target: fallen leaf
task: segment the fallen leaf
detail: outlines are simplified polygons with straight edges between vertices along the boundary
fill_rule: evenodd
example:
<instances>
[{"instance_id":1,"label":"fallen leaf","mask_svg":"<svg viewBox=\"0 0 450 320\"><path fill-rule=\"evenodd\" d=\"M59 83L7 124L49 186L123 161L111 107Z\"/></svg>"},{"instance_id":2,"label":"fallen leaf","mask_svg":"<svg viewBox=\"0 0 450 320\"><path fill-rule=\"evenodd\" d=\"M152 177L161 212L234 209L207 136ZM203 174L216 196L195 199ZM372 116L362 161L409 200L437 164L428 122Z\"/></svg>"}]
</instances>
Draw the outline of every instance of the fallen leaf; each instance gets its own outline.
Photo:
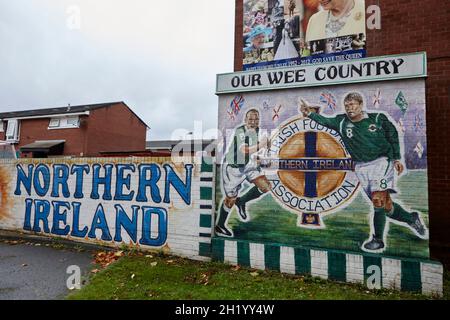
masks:
<instances>
[{"instance_id":1,"label":"fallen leaf","mask_svg":"<svg viewBox=\"0 0 450 320\"><path fill-rule=\"evenodd\" d=\"M150 264L152 265L150 266L155 267L157 264L157 262L154 262Z\"/></svg>"},{"instance_id":2,"label":"fallen leaf","mask_svg":"<svg viewBox=\"0 0 450 320\"><path fill-rule=\"evenodd\" d=\"M118 251L113 255L116 257L122 257L124 254L124 252L122 251Z\"/></svg>"},{"instance_id":3,"label":"fallen leaf","mask_svg":"<svg viewBox=\"0 0 450 320\"><path fill-rule=\"evenodd\" d=\"M98 269L94 269L90 272L96 274L97 273L101 270Z\"/></svg>"},{"instance_id":4,"label":"fallen leaf","mask_svg":"<svg viewBox=\"0 0 450 320\"><path fill-rule=\"evenodd\" d=\"M132 274L131 277L131 279L134 279L135 278L135 274Z\"/></svg>"},{"instance_id":5,"label":"fallen leaf","mask_svg":"<svg viewBox=\"0 0 450 320\"><path fill-rule=\"evenodd\" d=\"M174 260L168 260L167 263L174 263Z\"/></svg>"},{"instance_id":6,"label":"fallen leaf","mask_svg":"<svg viewBox=\"0 0 450 320\"><path fill-rule=\"evenodd\" d=\"M115 252L99 252L94 255L94 262L104 268L108 267L111 264L119 259L123 256L124 256L124 252L122 251L119 251Z\"/></svg>"},{"instance_id":7,"label":"fallen leaf","mask_svg":"<svg viewBox=\"0 0 450 320\"><path fill-rule=\"evenodd\" d=\"M153 256L151 255L147 255L144 257L149 258L153 258Z\"/></svg>"},{"instance_id":8,"label":"fallen leaf","mask_svg":"<svg viewBox=\"0 0 450 320\"><path fill-rule=\"evenodd\" d=\"M167 244L162 248L162 252L165 254L167 254L171 252L171 250L168 244Z\"/></svg>"},{"instance_id":9,"label":"fallen leaf","mask_svg":"<svg viewBox=\"0 0 450 320\"><path fill-rule=\"evenodd\" d=\"M249 274L254 277L259 276L259 273L257 272L253 272Z\"/></svg>"}]
</instances>

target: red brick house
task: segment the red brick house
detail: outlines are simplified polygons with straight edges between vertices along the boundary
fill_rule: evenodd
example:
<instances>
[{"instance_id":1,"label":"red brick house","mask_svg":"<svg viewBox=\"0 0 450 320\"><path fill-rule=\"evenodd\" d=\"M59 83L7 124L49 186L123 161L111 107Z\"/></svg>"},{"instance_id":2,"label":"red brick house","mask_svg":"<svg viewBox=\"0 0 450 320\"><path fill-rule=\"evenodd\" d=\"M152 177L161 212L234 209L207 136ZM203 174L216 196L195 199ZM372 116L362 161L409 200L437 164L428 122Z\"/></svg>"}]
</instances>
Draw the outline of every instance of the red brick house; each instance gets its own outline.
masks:
<instances>
[{"instance_id":1,"label":"red brick house","mask_svg":"<svg viewBox=\"0 0 450 320\"><path fill-rule=\"evenodd\" d=\"M131 150L146 150L146 134L148 126L123 102L113 102L98 104L74 106L0 113L0 139L13 144L22 157L29 157L42 158L59 156L90 157L99 156L101 152L111 152Z\"/></svg>"}]
</instances>

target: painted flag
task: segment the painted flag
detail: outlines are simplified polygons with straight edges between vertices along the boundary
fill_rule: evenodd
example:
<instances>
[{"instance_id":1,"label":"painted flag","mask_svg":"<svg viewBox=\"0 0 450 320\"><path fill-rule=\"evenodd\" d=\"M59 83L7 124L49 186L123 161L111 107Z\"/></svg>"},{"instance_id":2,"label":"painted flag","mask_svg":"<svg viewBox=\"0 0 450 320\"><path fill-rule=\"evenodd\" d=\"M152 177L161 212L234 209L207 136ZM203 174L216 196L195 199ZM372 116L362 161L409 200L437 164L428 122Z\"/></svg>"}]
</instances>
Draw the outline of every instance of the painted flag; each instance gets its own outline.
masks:
<instances>
[{"instance_id":1,"label":"painted flag","mask_svg":"<svg viewBox=\"0 0 450 320\"><path fill-rule=\"evenodd\" d=\"M282 105L277 106L279 107L273 109L273 112L274 114L272 118L272 121L275 122L275 121L280 119L280 112L282 108Z\"/></svg>"},{"instance_id":2,"label":"painted flag","mask_svg":"<svg viewBox=\"0 0 450 320\"><path fill-rule=\"evenodd\" d=\"M230 104L230 107L232 111L236 116L244 106L245 100L243 96L239 95L235 97Z\"/></svg>"},{"instance_id":3,"label":"painted flag","mask_svg":"<svg viewBox=\"0 0 450 320\"><path fill-rule=\"evenodd\" d=\"M323 92L322 92L320 96L320 102L327 105L327 107L333 111L337 110L336 109L336 105L337 101L333 94L327 91Z\"/></svg>"},{"instance_id":4,"label":"painted flag","mask_svg":"<svg viewBox=\"0 0 450 320\"><path fill-rule=\"evenodd\" d=\"M406 132L406 128L405 127L402 119L401 118L398 122L398 126L402 133L405 133Z\"/></svg>"},{"instance_id":5,"label":"painted flag","mask_svg":"<svg viewBox=\"0 0 450 320\"><path fill-rule=\"evenodd\" d=\"M414 124L415 132L419 132L423 127L423 121L419 114L417 114L416 113L415 118Z\"/></svg>"},{"instance_id":6,"label":"painted flag","mask_svg":"<svg viewBox=\"0 0 450 320\"><path fill-rule=\"evenodd\" d=\"M408 103L405 96L404 95L402 91L400 91L397 97L395 102L398 107L399 107L403 114L404 114L407 112L408 108Z\"/></svg>"},{"instance_id":7,"label":"painted flag","mask_svg":"<svg viewBox=\"0 0 450 320\"><path fill-rule=\"evenodd\" d=\"M423 157L424 149L424 148L420 141L419 141L416 146L414 150L417 154L420 159Z\"/></svg>"},{"instance_id":8,"label":"painted flag","mask_svg":"<svg viewBox=\"0 0 450 320\"><path fill-rule=\"evenodd\" d=\"M235 116L234 112L230 111L227 111L227 112L229 116L230 120L234 121L235 120Z\"/></svg>"},{"instance_id":9,"label":"painted flag","mask_svg":"<svg viewBox=\"0 0 450 320\"><path fill-rule=\"evenodd\" d=\"M378 87L377 91L373 97L373 107L377 109L381 108L380 107L381 101L381 91Z\"/></svg>"}]
</instances>

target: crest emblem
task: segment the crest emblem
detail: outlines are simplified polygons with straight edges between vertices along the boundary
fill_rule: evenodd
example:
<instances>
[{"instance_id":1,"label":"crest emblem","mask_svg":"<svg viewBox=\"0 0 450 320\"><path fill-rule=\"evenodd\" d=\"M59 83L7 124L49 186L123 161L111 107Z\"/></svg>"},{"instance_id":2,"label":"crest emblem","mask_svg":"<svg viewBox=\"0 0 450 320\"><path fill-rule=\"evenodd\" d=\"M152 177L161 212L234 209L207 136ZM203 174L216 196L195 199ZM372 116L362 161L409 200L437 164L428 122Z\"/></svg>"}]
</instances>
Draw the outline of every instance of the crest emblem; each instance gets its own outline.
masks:
<instances>
[{"instance_id":1,"label":"crest emblem","mask_svg":"<svg viewBox=\"0 0 450 320\"><path fill-rule=\"evenodd\" d=\"M272 194L278 203L293 213L298 215L298 226L306 228L324 228L323 217L346 205L354 196L359 186L359 182L353 172L354 164L344 145L339 133L326 128L307 118L295 118L289 120L278 128L278 132L272 136L271 145L263 162L265 173L271 183Z\"/></svg>"}]
</instances>

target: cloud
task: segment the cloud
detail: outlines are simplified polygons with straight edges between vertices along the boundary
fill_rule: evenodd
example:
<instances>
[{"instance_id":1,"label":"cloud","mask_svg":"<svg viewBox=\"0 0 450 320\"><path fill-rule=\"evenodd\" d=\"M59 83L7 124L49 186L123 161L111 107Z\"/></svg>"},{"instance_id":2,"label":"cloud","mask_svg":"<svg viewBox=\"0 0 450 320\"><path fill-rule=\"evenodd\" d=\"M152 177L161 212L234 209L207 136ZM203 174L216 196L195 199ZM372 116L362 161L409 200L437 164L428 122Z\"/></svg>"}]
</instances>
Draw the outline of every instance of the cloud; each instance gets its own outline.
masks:
<instances>
[{"instance_id":1,"label":"cloud","mask_svg":"<svg viewBox=\"0 0 450 320\"><path fill-rule=\"evenodd\" d=\"M0 0L0 55L2 70L0 74L0 107L2 111L22 110L36 108L116 101L124 101L151 127L149 139L167 139L175 129L182 128L193 130L195 120L202 121L205 129L217 127L217 98L215 94L215 74L232 71L234 38L234 2L226 0L215 1L199 0L186 1L108 0L38 0ZM70 29L74 11L73 6L79 10L80 29Z\"/></svg>"}]
</instances>

